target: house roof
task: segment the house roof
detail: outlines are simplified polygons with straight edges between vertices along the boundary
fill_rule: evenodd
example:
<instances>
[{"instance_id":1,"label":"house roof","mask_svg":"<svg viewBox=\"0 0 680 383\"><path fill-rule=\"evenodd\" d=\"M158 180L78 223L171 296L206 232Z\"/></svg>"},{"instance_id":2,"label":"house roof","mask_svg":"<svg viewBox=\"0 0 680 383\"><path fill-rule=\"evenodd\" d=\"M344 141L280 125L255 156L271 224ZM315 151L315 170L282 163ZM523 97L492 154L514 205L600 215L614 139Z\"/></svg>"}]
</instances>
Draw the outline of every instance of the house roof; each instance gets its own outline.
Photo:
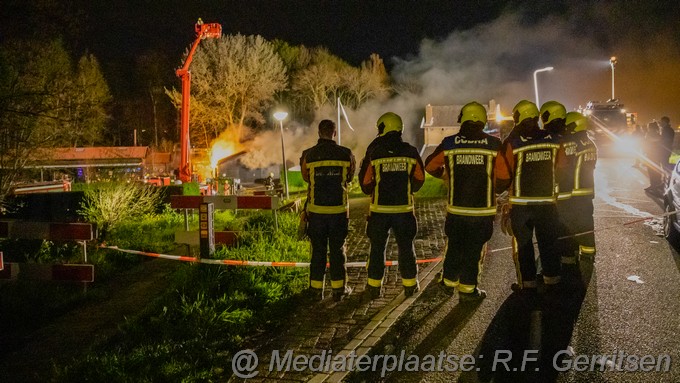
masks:
<instances>
[{"instance_id":1,"label":"house roof","mask_svg":"<svg viewBox=\"0 0 680 383\"><path fill-rule=\"evenodd\" d=\"M46 168L91 167L101 166L116 167L141 166L148 153L149 148L145 146L140 146L136 147L109 147L55 148L45 148L37 149L27 167Z\"/></svg>"},{"instance_id":2,"label":"house roof","mask_svg":"<svg viewBox=\"0 0 680 383\"><path fill-rule=\"evenodd\" d=\"M86 160L109 159L142 159L146 157L149 148L145 146L138 146L134 147L93 147L59 148L41 149L41 157L56 160Z\"/></svg>"},{"instance_id":3,"label":"house roof","mask_svg":"<svg viewBox=\"0 0 680 383\"><path fill-rule=\"evenodd\" d=\"M458 126L457 119L462 105L427 105L426 118L423 126L424 128L441 127L449 127Z\"/></svg>"}]
</instances>

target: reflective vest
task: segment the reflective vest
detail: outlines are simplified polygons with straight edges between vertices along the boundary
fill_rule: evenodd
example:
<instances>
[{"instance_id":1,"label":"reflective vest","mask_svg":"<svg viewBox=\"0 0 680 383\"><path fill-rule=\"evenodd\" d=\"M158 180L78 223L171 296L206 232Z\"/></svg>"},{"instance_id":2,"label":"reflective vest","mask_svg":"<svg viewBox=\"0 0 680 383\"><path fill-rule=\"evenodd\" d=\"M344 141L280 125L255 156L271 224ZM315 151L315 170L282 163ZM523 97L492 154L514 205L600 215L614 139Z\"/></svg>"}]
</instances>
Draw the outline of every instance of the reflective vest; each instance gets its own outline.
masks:
<instances>
[{"instance_id":1,"label":"reflective vest","mask_svg":"<svg viewBox=\"0 0 680 383\"><path fill-rule=\"evenodd\" d=\"M426 171L436 177L442 177L445 171L448 179L447 213L466 216L492 216L496 214L496 198L494 190L494 164L502 142L497 138L481 132L471 132L475 135L459 133L445 138L442 142L427 159L425 167Z\"/></svg>"},{"instance_id":2,"label":"reflective vest","mask_svg":"<svg viewBox=\"0 0 680 383\"><path fill-rule=\"evenodd\" d=\"M349 149L338 145L333 140L319 139L318 144L304 151L300 160L301 171L303 178L309 185L308 190L307 211L320 214L331 214L346 213L348 209L347 183L351 182L354 175L355 167L354 157Z\"/></svg>"},{"instance_id":3,"label":"reflective vest","mask_svg":"<svg viewBox=\"0 0 680 383\"><path fill-rule=\"evenodd\" d=\"M586 131L574 133L574 137L577 144L574 177L574 187L572 193L573 196L589 196L594 197L594 171L597 160L597 148L587 135Z\"/></svg>"},{"instance_id":4,"label":"reflective vest","mask_svg":"<svg viewBox=\"0 0 680 383\"><path fill-rule=\"evenodd\" d=\"M363 160L361 170L359 175L362 189L366 194L371 194L370 211L378 213L401 213L413 211L414 207L413 193L420 189L424 181L424 173L422 161L416 148L402 141L400 133L394 132L378 138L371 143Z\"/></svg>"},{"instance_id":5,"label":"reflective vest","mask_svg":"<svg viewBox=\"0 0 680 383\"><path fill-rule=\"evenodd\" d=\"M576 164L577 142L573 140L573 135L569 134L564 136L560 139L565 155L565 164L564 168L561 168L558 176L557 195L557 200L565 200L571 198L574 184L574 175Z\"/></svg>"},{"instance_id":6,"label":"reflective vest","mask_svg":"<svg viewBox=\"0 0 680 383\"><path fill-rule=\"evenodd\" d=\"M526 205L556 203L555 170L558 152L560 145L554 136L538 131L535 137L526 137L519 134L511 134L504 143L503 155L508 163L512 163L511 173L512 181L509 200L510 204Z\"/></svg>"}]
</instances>

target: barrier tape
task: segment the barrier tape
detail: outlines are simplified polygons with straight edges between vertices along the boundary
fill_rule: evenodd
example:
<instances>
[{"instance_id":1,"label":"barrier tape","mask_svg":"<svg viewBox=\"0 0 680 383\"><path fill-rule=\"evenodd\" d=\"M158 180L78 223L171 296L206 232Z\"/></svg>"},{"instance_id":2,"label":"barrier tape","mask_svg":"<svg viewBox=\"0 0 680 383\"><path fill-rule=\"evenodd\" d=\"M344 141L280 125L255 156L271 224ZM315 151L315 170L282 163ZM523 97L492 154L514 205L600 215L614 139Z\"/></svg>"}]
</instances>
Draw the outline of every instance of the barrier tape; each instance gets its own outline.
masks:
<instances>
[{"instance_id":1,"label":"barrier tape","mask_svg":"<svg viewBox=\"0 0 680 383\"><path fill-rule=\"evenodd\" d=\"M268 267L310 267L310 262L286 262L284 261L272 262L237 260L206 259L195 257L172 255L140 251L136 250L122 249L116 246L99 245L100 248L108 249L126 253L186 262L218 265ZM441 257L415 260L417 264L431 263L441 261ZM346 262L345 267L366 267L367 262ZM386 261L385 266L397 266L399 261Z\"/></svg>"},{"instance_id":2,"label":"barrier tape","mask_svg":"<svg viewBox=\"0 0 680 383\"><path fill-rule=\"evenodd\" d=\"M108 246L103 244L98 246L101 248L119 251L125 253L141 255L158 258L187 262L220 265L262 267L309 267L310 262L270 262L256 261L207 259L195 257L172 255L117 248L117 246ZM673 215L679 211L665 212L659 216L652 216L644 217L623 223L619 225L615 225L590 231L583 232L571 235L558 237L559 240L581 236L601 231L610 230L622 226L626 226L658 218ZM428 259L417 259L416 264L424 264L442 261L443 257L437 257ZM367 262L348 262L344 265L349 268L362 267L366 267ZM492 253L511 250L511 246L490 250L487 253ZM399 261L386 261L384 266L397 266Z\"/></svg>"}]
</instances>

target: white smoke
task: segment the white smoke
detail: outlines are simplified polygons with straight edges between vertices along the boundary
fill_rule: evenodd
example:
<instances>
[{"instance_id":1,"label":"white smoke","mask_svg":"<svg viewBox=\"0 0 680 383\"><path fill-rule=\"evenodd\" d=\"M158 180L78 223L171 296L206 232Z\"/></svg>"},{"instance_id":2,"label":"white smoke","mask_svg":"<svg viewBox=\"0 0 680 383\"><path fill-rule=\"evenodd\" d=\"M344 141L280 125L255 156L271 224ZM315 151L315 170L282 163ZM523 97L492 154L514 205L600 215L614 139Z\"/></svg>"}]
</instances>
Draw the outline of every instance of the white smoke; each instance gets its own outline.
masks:
<instances>
[{"instance_id":1,"label":"white smoke","mask_svg":"<svg viewBox=\"0 0 680 383\"><path fill-rule=\"evenodd\" d=\"M415 144L423 134L419 128L426 104L439 105L463 104L474 100L484 104L493 99L500 104L503 115L509 115L513 106L522 99L535 100L533 73L537 69L552 66L555 70L539 73L537 79L540 103L551 100L560 101L569 110L574 110L591 100L605 101L611 97L611 70L608 57L616 55L620 61L616 69L616 97L622 100L630 110L639 112L640 121L670 114L672 122L678 122L680 115L674 116L680 82L678 71L678 53L663 36L649 40L649 45L643 46L632 44L627 40L620 41L608 51L598 48L591 37L578 32L573 21L557 18L547 18L536 24L523 23L519 15L505 14L493 21L467 30L454 32L442 40L423 39L417 56L410 58L391 58L393 65L391 73L397 89L404 88L401 84L415 84L416 92L402 92L386 101L369 101L357 110L346 109L354 131L349 130L345 121L341 121L342 145L352 149L358 161L362 158L366 147L376 135L375 121L385 112L399 113L404 122L404 139ZM337 120L337 110L330 107L319 112L314 123L306 127L296 126L287 130L285 136L288 162L297 161L303 149L313 145L317 138L317 124L322 119ZM260 162L281 163L280 138L277 131L259 136L251 147L251 156L260 158ZM664 52L664 58L650 60L649 52ZM662 89L644 86L651 83ZM672 88L674 96L668 96Z\"/></svg>"}]
</instances>

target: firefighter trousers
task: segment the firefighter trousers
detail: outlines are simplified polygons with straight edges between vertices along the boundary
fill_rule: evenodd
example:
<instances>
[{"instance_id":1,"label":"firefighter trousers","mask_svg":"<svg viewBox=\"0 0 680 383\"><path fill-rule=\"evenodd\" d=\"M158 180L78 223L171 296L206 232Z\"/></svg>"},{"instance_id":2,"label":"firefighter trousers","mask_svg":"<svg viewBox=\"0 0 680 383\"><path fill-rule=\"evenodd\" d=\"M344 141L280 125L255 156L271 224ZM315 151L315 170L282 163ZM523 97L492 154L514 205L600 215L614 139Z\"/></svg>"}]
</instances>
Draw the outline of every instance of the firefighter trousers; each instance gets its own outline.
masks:
<instances>
[{"instance_id":1,"label":"firefighter trousers","mask_svg":"<svg viewBox=\"0 0 680 383\"><path fill-rule=\"evenodd\" d=\"M575 264L577 259L576 256L578 252L578 244L573 234L576 234L575 227L575 221L577 218L578 213L574 205L573 198L572 196L571 198L557 201L557 209L559 218L558 237L557 250L560 254L562 264Z\"/></svg>"},{"instance_id":2,"label":"firefighter trousers","mask_svg":"<svg viewBox=\"0 0 680 383\"><path fill-rule=\"evenodd\" d=\"M593 215L594 213L593 196L578 196L571 198L572 202L573 220L572 231L576 234L580 234L575 237L576 242L578 245L578 252L580 256L587 255L593 256L596 252Z\"/></svg>"},{"instance_id":3,"label":"firefighter trousers","mask_svg":"<svg viewBox=\"0 0 680 383\"><path fill-rule=\"evenodd\" d=\"M307 233L310 239L311 245L310 280L310 288L323 289L327 260L330 264L330 271L331 285L333 289L343 288L346 280L346 266L345 242L348 231L348 219L346 213L332 214L328 214L308 213L308 226Z\"/></svg>"},{"instance_id":4,"label":"firefighter trousers","mask_svg":"<svg viewBox=\"0 0 680 383\"><path fill-rule=\"evenodd\" d=\"M445 232L448 238L443 269L443 278L444 284L450 287L457 287L461 292L472 293L479 282L486 249L486 244L492 235L494 216L488 216L476 217L447 214L445 225Z\"/></svg>"},{"instance_id":5,"label":"firefighter trousers","mask_svg":"<svg viewBox=\"0 0 680 383\"><path fill-rule=\"evenodd\" d=\"M368 285L375 287L380 287L384 276L386 249L390 228L394 234L398 249L399 270L402 278L402 282L405 287L415 286L417 282L417 270L414 247L414 239L417 233L417 222L413 212L399 213L378 213L372 212L368 218L366 231L371 244L367 268L368 274Z\"/></svg>"},{"instance_id":6,"label":"firefighter trousers","mask_svg":"<svg viewBox=\"0 0 680 383\"><path fill-rule=\"evenodd\" d=\"M513 205L511 211L511 224L513 232L513 257L516 267L518 283L523 288L536 288L536 277L537 271L533 240L534 232L537 241L544 282L548 284L559 283L561 267L560 255L557 249L558 223L557 209L555 204L545 204L541 205Z\"/></svg>"}]
</instances>

